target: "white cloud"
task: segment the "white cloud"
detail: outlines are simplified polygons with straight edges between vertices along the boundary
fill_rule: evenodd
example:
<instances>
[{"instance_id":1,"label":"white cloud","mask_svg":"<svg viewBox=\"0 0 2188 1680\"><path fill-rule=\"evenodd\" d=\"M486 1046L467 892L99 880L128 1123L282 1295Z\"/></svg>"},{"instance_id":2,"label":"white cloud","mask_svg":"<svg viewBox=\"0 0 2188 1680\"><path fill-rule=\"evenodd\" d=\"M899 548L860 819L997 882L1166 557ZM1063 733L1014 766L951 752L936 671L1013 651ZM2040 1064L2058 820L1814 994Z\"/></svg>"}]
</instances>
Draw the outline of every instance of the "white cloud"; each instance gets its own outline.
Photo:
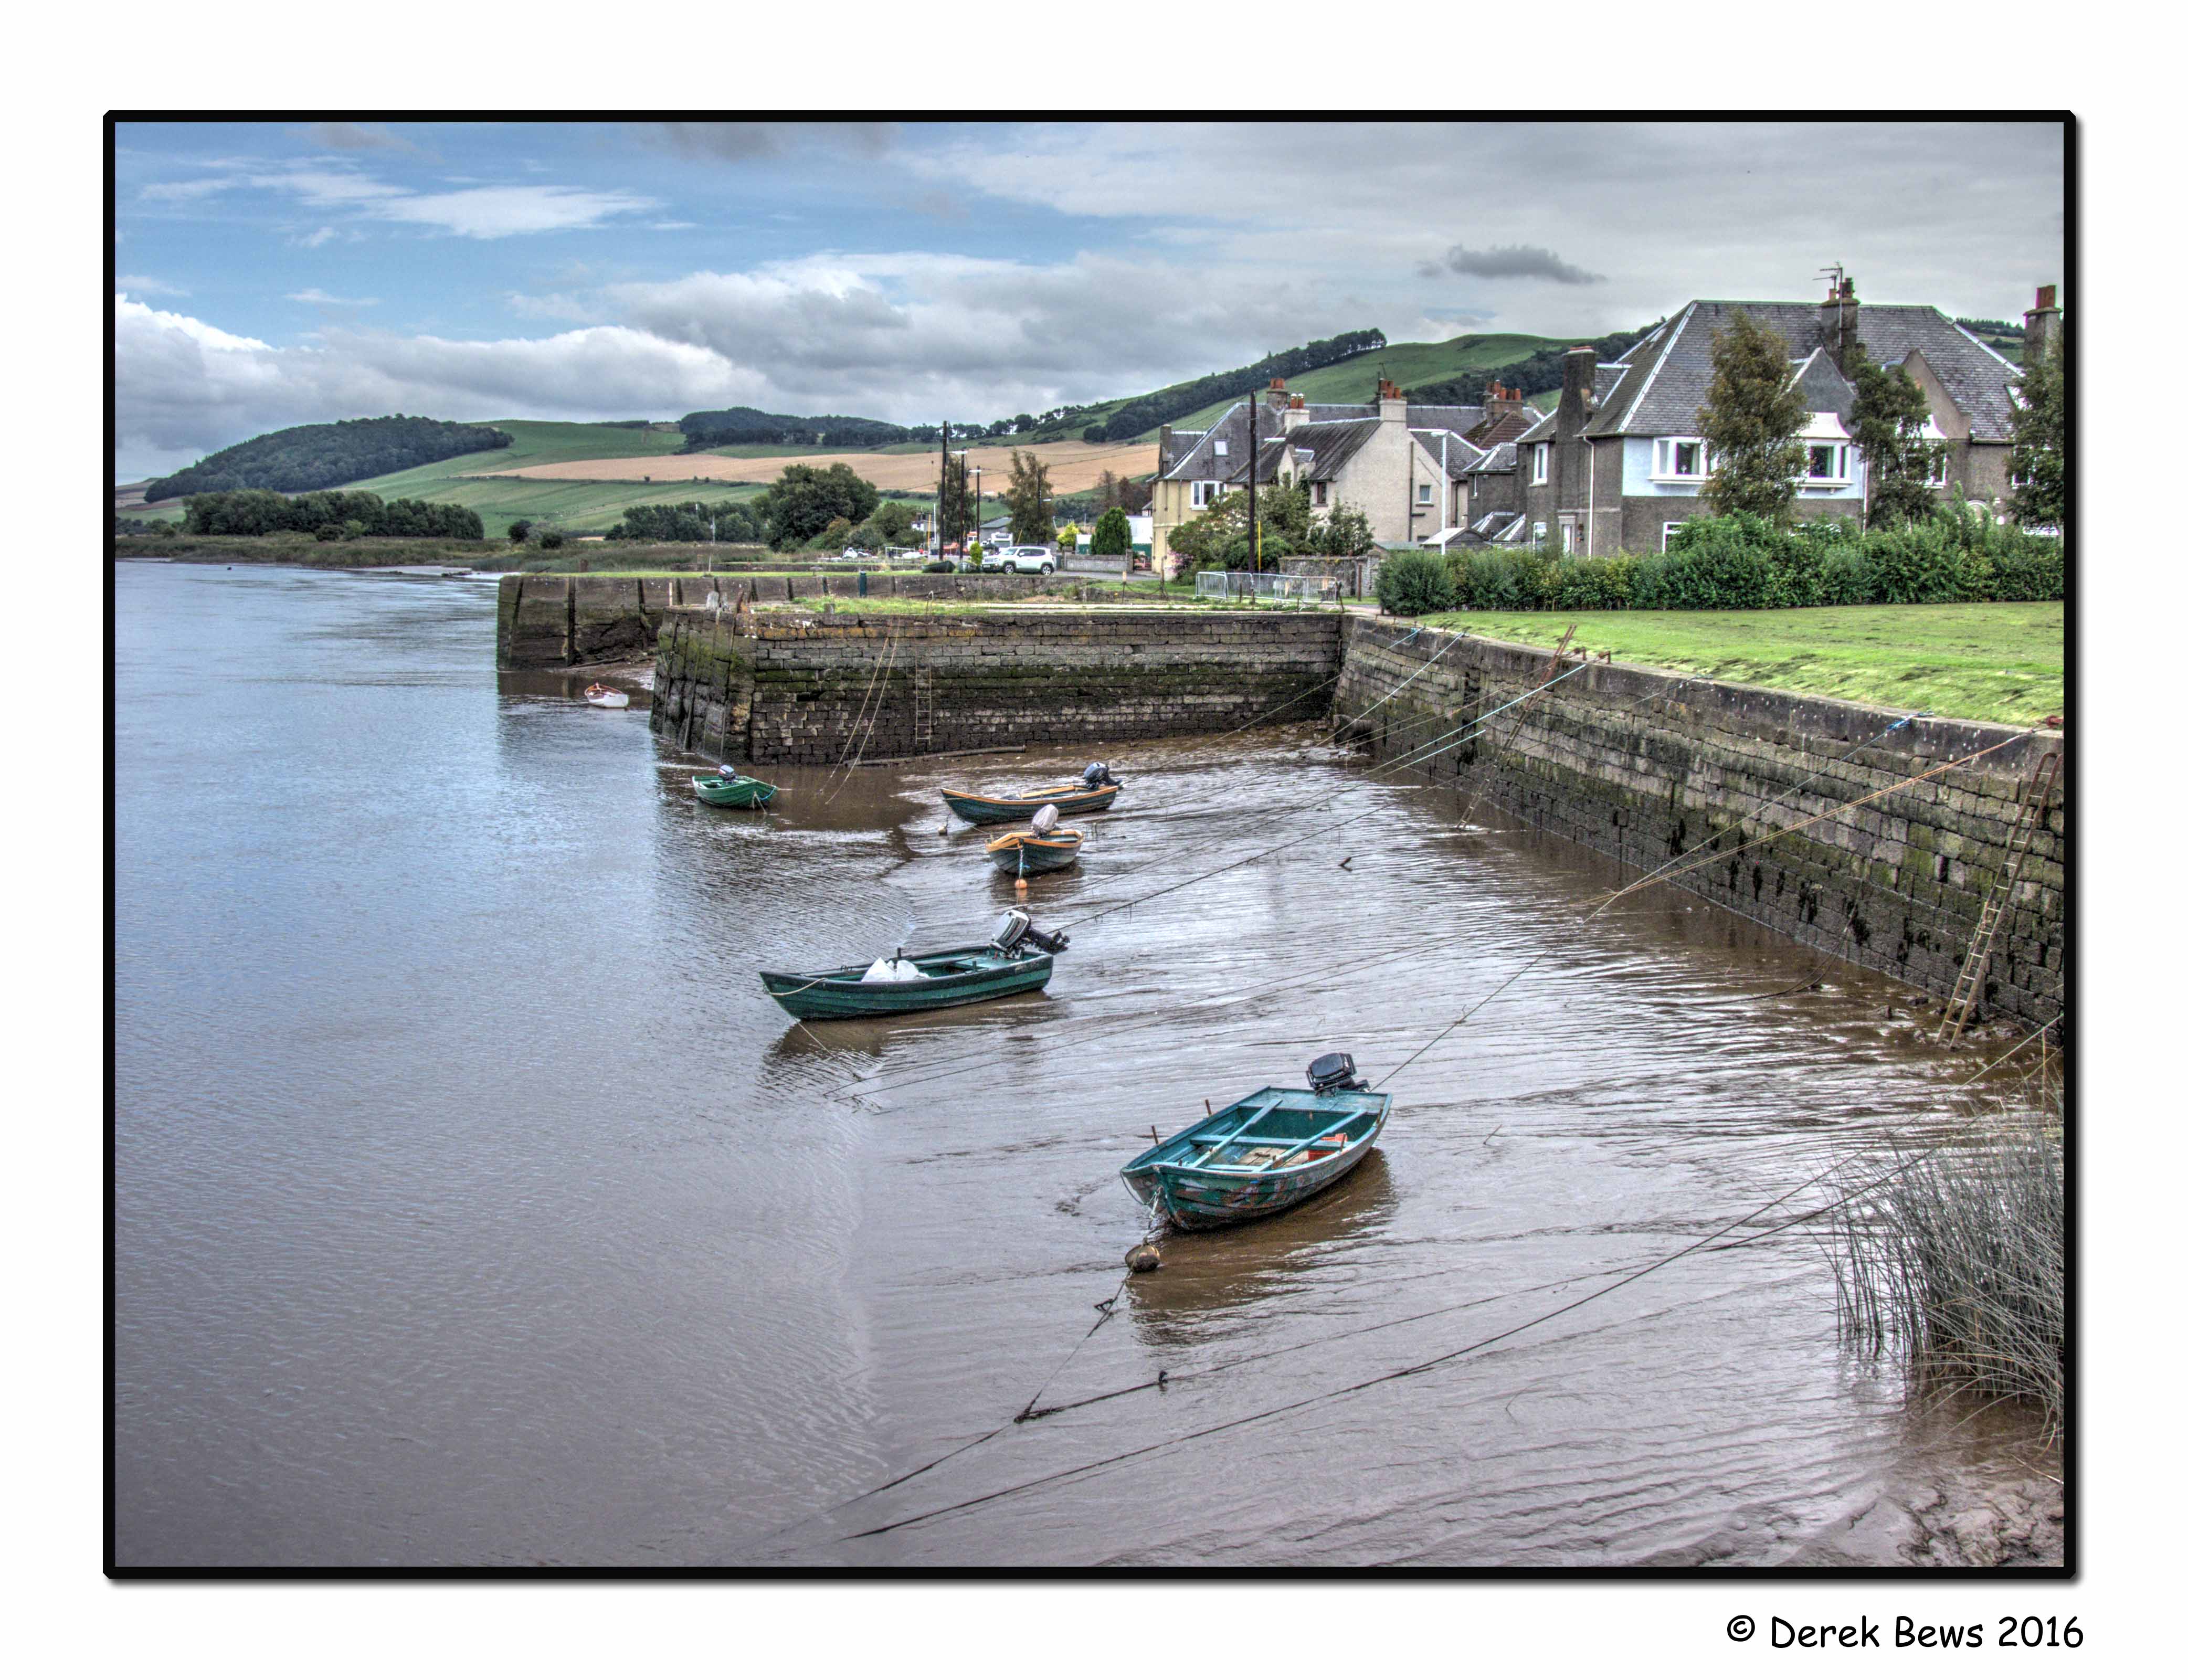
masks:
<instances>
[{"instance_id":1,"label":"white cloud","mask_svg":"<svg viewBox=\"0 0 2188 1680\"><path fill-rule=\"evenodd\" d=\"M324 306L349 307L376 307L380 301L375 298L345 298L328 294L315 286L285 295L289 302Z\"/></svg>"},{"instance_id":2,"label":"white cloud","mask_svg":"<svg viewBox=\"0 0 2188 1680\"><path fill-rule=\"evenodd\" d=\"M190 295L187 290L150 276L140 275L117 275L116 284L119 290L143 296L166 296L186 297Z\"/></svg>"},{"instance_id":3,"label":"white cloud","mask_svg":"<svg viewBox=\"0 0 2188 1680\"><path fill-rule=\"evenodd\" d=\"M736 369L711 352L620 326L589 327L544 338L471 341L327 329L308 345L282 348L119 295L116 305L116 471L127 479L173 470L219 448L284 426L399 412L460 420L512 414L554 419L593 419L637 412L672 412L755 401L770 395L761 375Z\"/></svg>"},{"instance_id":4,"label":"white cloud","mask_svg":"<svg viewBox=\"0 0 2188 1680\"><path fill-rule=\"evenodd\" d=\"M200 180L152 183L143 189L144 197L182 201L245 187L293 195L311 209L337 211L375 220L430 227L464 237L489 240L519 234L601 227L617 217L661 211L658 200L614 189L597 189L544 183L472 186L427 193L381 181L336 159L251 166ZM313 248L337 236L336 228L324 224L299 242Z\"/></svg>"}]
</instances>

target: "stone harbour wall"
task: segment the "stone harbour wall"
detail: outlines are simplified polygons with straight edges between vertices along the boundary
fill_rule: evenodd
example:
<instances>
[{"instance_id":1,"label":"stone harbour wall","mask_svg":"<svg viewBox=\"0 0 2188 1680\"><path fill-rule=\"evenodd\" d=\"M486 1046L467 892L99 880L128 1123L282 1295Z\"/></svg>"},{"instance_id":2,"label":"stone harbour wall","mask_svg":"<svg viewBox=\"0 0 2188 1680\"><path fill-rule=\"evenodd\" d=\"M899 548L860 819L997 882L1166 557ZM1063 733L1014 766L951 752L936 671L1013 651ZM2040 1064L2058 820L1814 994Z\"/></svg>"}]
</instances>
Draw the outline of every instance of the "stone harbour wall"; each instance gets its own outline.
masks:
<instances>
[{"instance_id":1,"label":"stone harbour wall","mask_svg":"<svg viewBox=\"0 0 2188 1680\"><path fill-rule=\"evenodd\" d=\"M632 577L566 573L508 573L499 579L497 620L497 666L507 671L622 662L643 658L654 648L665 614L679 609L704 609L711 598L724 604L824 599L849 604L863 597L951 600L1017 600L1036 595L1097 600L1118 599L1113 588L1089 577L868 572L862 585L857 571L839 567L792 575L754 576L719 572Z\"/></svg>"},{"instance_id":2,"label":"stone harbour wall","mask_svg":"<svg viewBox=\"0 0 2188 1680\"><path fill-rule=\"evenodd\" d=\"M1104 743L1232 729L1260 717L1271 724L1327 715L1330 681L1337 674L1344 626L1336 612L1001 610L974 614L798 616L670 612L658 629L651 727L689 750L753 764L825 764L1005 746Z\"/></svg>"},{"instance_id":3,"label":"stone harbour wall","mask_svg":"<svg viewBox=\"0 0 2188 1680\"><path fill-rule=\"evenodd\" d=\"M1904 714L1869 707L1595 662L1521 707L1490 719L1479 740L1441 748L1418 767L1424 778L1447 777L1536 828L1578 841L1644 873L1698 847L1677 885L1779 931L1943 998L1957 980L1985 898L2001 871L2023 780L2063 744L2059 734L1946 719L1918 719L1863 747ZM1549 651L1357 617L1349 619L1334 710L1351 736L1387 759L1419 748L1547 681L1553 674ZM2044 1026L2062 1012L2066 995L2067 782L2063 765L1998 935L1980 1001L1983 1013ZM1986 757L1759 846L1734 848L1993 746Z\"/></svg>"}]
</instances>

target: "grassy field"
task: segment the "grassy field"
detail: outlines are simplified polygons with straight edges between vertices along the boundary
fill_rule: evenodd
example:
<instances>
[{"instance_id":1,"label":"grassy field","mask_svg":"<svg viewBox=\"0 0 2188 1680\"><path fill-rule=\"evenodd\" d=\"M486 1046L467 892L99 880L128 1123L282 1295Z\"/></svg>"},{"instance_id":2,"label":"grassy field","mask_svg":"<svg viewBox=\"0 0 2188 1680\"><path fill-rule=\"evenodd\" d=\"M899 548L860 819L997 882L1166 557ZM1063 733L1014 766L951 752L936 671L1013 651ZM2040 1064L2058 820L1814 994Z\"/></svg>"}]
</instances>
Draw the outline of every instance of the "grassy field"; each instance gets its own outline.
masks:
<instances>
[{"instance_id":1,"label":"grassy field","mask_svg":"<svg viewBox=\"0 0 2188 1680\"><path fill-rule=\"evenodd\" d=\"M1469 334L1442 341L1394 344L1288 380L1287 387L1317 403L1362 403L1373 401L1379 372L1404 389L1525 359L1539 350L1566 342L1520 334ZM1231 405L1227 398L1174 423L1179 429L1204 429Z\"/></svg>"},{"instance_id":2,"label":"grassy field","mask_svg":"<svg viewBox=\"0 0 2188 1680\"><path fill-rule=\"evenodd\" d=\"M1575 644L1620 661L1961 719L2027 724L2062 708L2065 697L2064 606L2054 602L1828 607L1779 611L1530 614L1466 612L1433 615L1427 623L1507 640L1549 646L1572 624Z\"/></svg>"}]
</instances>

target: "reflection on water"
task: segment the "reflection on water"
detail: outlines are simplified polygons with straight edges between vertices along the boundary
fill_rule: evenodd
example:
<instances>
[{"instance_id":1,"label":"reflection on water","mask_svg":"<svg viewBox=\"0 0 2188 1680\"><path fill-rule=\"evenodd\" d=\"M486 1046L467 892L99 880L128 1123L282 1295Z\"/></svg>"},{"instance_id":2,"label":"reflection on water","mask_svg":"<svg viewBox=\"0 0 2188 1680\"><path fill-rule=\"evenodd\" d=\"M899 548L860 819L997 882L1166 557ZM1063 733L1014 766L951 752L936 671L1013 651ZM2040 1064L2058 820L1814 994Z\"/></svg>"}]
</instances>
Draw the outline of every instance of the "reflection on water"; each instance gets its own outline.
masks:
<instances>
[{"instance_id":1,"label":"reflection on water","mask_svg":"<svg viewBox=\"0 0 2188 1680\"><path fill-rule=\"evenodd\" d=\"M1909 1420L1895 1372L1848 1361L1836 1343L1830 1271L1801 1229L1679 1263L1549 1322L1535 1318L1757 1208L1874 1141L1926 1135L1994 1045L1932 1051L1875 979L1668 891L1582 926L1577 909L1618 878L1604 860L1504 827L1459 834L1449 787L1388 787L1307 727L1224 741L1102 743L1059 757L790 769L770 812L706 809L640 712L586 708L562 684L495 679L491 587L183 566L120 568L116 631L116 1505L124 1562L366 1563L1602 1562L1793 1558L1893 1478L1982 1474L2010 1456L2050 1466L2010 1414ZM1166 1239L1164 1266L1126 1285L1112 1320L1086 1335L1144 1223L1115 1172L1147 1140L1341 1047L1375 1079L1545 951L1494 1004L1401 1073L1379 1151L1328 1196L1265 1225ZM1039 925L1077 924L1046 995L881 1023L790 1024L756 975L982 940L1015 894L939 804L941 784L1004 789L1071 774L1100 755L1130 784L1075 868L1030 883ZM1125 1392L1014 1429L837 1517L818 1514L1008 1420L1052 1372L1045 1405ZM1234 1422L1497 1338L1483 1352L1261 1425ZM1114 1466L861 1539L854 1532L1126 1452ZM1273 846L1268 858L1126 909L1148 892Z\"/></svg>"}]
</instances>

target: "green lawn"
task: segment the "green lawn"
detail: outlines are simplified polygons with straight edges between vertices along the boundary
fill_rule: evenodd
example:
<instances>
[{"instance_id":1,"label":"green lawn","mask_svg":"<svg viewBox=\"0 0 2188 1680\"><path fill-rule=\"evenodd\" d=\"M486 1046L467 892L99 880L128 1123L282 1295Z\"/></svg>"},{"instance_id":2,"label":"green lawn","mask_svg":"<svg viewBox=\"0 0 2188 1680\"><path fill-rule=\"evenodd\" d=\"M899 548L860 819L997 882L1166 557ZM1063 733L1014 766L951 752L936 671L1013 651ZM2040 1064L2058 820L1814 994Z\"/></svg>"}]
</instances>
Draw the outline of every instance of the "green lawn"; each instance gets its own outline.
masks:
<instances>
[{"instance_id":1,"label":"green lawn","mask_svg":"<svg viewBox=\"0 0 2188 1680\"><path fill-rule=\"evenodd\" d=\"M1431 616L1427 623L1503 640L1549 646L1572 624L1575 644L1624 662L1952 717L2027 724L2063 708L2065 654L2062 602L1859 606L1748 612L1628 612L1562 614L1460 612Z\"/></svg>"}]
</instances>

